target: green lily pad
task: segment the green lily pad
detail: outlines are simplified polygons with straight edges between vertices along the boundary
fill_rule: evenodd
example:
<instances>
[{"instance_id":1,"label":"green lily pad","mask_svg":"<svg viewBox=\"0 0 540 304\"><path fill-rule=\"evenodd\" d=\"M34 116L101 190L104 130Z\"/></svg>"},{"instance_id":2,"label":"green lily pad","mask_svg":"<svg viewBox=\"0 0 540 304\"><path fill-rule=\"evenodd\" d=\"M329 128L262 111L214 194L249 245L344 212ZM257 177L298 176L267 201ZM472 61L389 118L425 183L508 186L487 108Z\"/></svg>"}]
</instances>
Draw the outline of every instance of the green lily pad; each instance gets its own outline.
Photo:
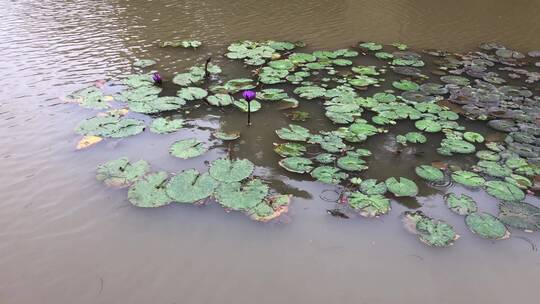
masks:
<instances>
[{"instance_id":1,"label":"green lily pad","mask_svg":"<svg viewBox=\"0 0 540 304\"><path fill-rule=\"evenodd\" d=\"M500 155L492 151L486 150L481 150L477 152L476 155L479 159L490 161L499 161L500 159Z\"/></svg>"},{"instance_id":2,"label":"green lily pad","mask_svg":"<svg viewBox=\"0 0 540 304\"><path fill-rule=\"evenodd\" d=\"M430 246L437 247L447 247L452 245L455 240L459 237L456 233L453 227L445 222L440 220L435 220L428 217L423 217L417 222L416 227L416 232L417 230L419 240L426 244Z\"/></svg>"},{"instance_id":3,"label":"green lily pad","mask_svg":"<svg viewBox=\"0 0 540 304\"><path fill-rule=\"evenodd\" d=\"M368 50L373 51L381 50L383 48L382 45L372 42L366 42L359 44L359 47L364 48Z\"/></svg>"},{"instance_id":4,"label":"green lily pad","mask_svg":"<svg viewBox=\"0 0 540 304\"><path fill-rule=\"evenodd\" d=\"M484 138L481 134L474 132L465 132L463 135L464 138L468 141L474 143L480 143L484 142Z\"/></svg>"},{"instance_id":5,"label":"green lily pad","mask_svg":"<svg viewBox=\"0 0 540 304\"><path fill-rule=\"evenodd\" d=\"M422 165L415 168L415 171L417 175L428 181L435 182L439 182L444 181L444 173L439 169L432 166L426 165Z\"/></svg>"},{"instance_id":6,"label":"green lily pad","mask_svg":"<svg viewBox=\"0 0 540 304\"><path fill-rule=\"evenodd\" d=\"M170 150L170 154L174 156L182 159L186 159L196 157L201 155L205 153L208 149L203 143L194 138L186 139L177 141L171 145Z\"/></svg>"},{"instance_id":7,"label":"green lily pad","mask_svg":"<svg viewBox=\"0 0 540 304\"><path fill-rule=\"evenodd\" d=\"M217 93L217 94L209 96L206 99L209 104L216 106L226 106L230 105L235 101L233 97L229 94Z\"/></svg>"},{"instance_id":8,"label":"green lily pad","mask_svg":"<svg viewBox=\"0 0 540 304\"><path fill-rule=\"evenodd\" d=\"M252 162L246 159L228 160L230 159L216 159L211 163L209 171L210 175L215 179L222 182L228 183L241 181L250 176L254 170L254 166Z\"/></svg>"},{"instance_id":9,"label":"green lily pad","mask_svg":"<svg viewBox=\"0 0 540 304\"><path fill-rule=\"evenodd\" d=\"M390 212L391 208L390 200L379 194L375 194L369 195L359 192L352 192L348 199L348 203L350 207L359 212L361 216L366 217L375 217L386 214Z\"/></svg>"},{"instance_id":10,"label":"green lily pad","mask_svg":"<svg viewBox=\"0 0 540 304\"><path fill-rule=\"evenodd\" d=\"M215 131L213 134L213 136L221 140L226 141L231 141L240 138L240 132L229 132L219 131Z\"/></svg>"},{"instance_id":11,"label":"green lily pad","mask_svg":"<svg viewBox=\"0 0 540 304\"><path fill-rule=\"evenodd\" d=\"M367 163L357 155L353 154L348 154L345 156L341 157L337 159L337 166L342 169L349 171L361 171L366 169L369 167L365 164Z\"/></svg>"},{"instance_id":12,"label":"green lily pad","mask_svg":"<svg viewBox=\"0 0 540 304\"><path fill-rule=\"evenodd\" d=\"M312 167L313 163L310 159L302 157L288 157L279 161L279 165L285 169L285 170L296 173L307 173L309 172L314 168Z\"/></svg>"},{"instance_id":13,"label":"green lily pad","mask_svg":"<svg viewBox=\"0 0 540 304\"><path fill-rule=\"evenodd\" d=\"M135 67L143 68L151 66L156 64L156 62L155 60L147 59L142 59L134 62L133 65Z\"/></svg>"},{"instance_id":14,"label":"green lily pad","mask_svg":"<svg viewBox=\"0 0 540 304\"><path fill-rule=\"evenodd\" d=\"M200 174L196 169L189 169L183 171L172 177L166 187L166 191L169 197L173 199L175 202L184 203L195 203L211 196L218 185L218 181L214 180L208 173Z\"/></svg>"},{"instance_id":15,"label":"green lily pad","mask_svg":"<svg viewBox=\"0 0 540 304\"><path fill-rule=\"evenodd\" d=\"M157 118L152 121L152 123L150 126L150 130L155 133L162 134L174 132L180 129L184 126L184 120L182 119L175 119Z\"/></svg>"},{"instance_id":16,"label":"green lily pad","mask_svg":"<svg viewBox=\"0 0 540 304\"><path fill-rule=\"evenodd\" d=\"M129 186L147 173L150 168L149 164L144 160L140 160L134 163L130 163L127 157L124 157L102 164L97 167L97 174L96 176L97 180L103 182L106 186L120 188Z\"/></svg>"},{"instance_id":17,"label":"green lily pad","mask_svg":"<svg viewBox=\"0 0 540 304\"><path fill-rule=\"evenodd\" d=\"M240 109L243 112L248 112L248 102L244 100L235 100L233 103L233 105ZM252 112L256 112L261 109L261 104L256 100L251 100L253 101L249 102L249 111Z\"/></svg>"},{"instance_id":18,"label":"green lily pad","mask_svg":"<svg viewBox=\"0 0 540 304\"><path fill-rule=\"evenodd\" d=\"M465 219L466 224L473 233L477 234L482 237L493 240L499 240L508 238L510 235L510 233L504 224L500 220L493 216L487 213L480 212L476 212L468 215Z\"/></svg>"},{"instance_id":19,"label":"green lily pad","mask_svg":"<svg viewBox=\"0 0 540 304\"><path fill-rule=\"evenodd\" d=\"M78 103L80 106L85 108L99 110L108 108L109 106L107 99L103 94L101 90L96 87L92 86L75 92L66 97Z\"/></svg>"},{"instance_id":20,"label":"green lily pad","mask_svg":"<svg viewBox=\"0 0 540 304\"><path fill-rule=\"evenodd\" d=\"M290 70L294 68L295 66L293 62L287 59L281 59L283 60L278 60L270 61L267 65L275 69L282 70Z\"/></svg>"},{"instance_id":21,"label":"green lily pad","mask_svg":"<svg viewBox=\"0 0 540 304\"><path fill-rule=\"evenodd\" d=\"M196 49L202 45L202 42L195 40L174 40L170 41L163 41L159 43L160 47L172 47L191 48Z\"/></svg>"},{"instance_id":22,"label":"green lily pad","mask_svg":"<svg viewBox=\"0 0 540 304\"><path fill-rule=\"evenodd\" d=\"M328 164L333 163L336 159L337 158L333 155L329 153L320 153L322 154L318 154L315 158L316 161L323 164Z\"/></svg>"},{"instance_id":23,"label":"green lily pad","mask_svg":"<svg viewBox=\"0 0 540 304\"><path fill-rule=\"evenodd\" d=\"M457 153L465 154L474 153L476 149L474 145L461 139L446 138L441 141L441 147L448 149L450 152Z\"/></svg>"},{"instance_id":24,"label":"green lily pad","mask_svg":"<svg viewBox=\"0 0 540 304\"><path fill-rule=\"evenodd\" d=\"M465 186L474 188L477 187L483 186L485 182L485 179L479 175L473 172L460 170L462 171L457 171L452 173L452 179L456 182Z\"/></svg>"},{"instance_id":25,"label":"green lily pad","mask_svg":"<svg viewBox=\"0 0 540 304\"><path fill-rule=\"evenodd\" d=\"M407 80L402 80L398 81L394 81L391 85L397 89L404 91L416 91L419 89L419 85L417 83Z\"/></svg>"},{"instance_id":26,"label":"green lily pad","mask_svg":"<svg viewBox=\"0 0 540 304\"><path fill-rule=\"evenodd\" d=\"M515 228L522 230L531 231L536 231L540 230L540 208L530 204L522 202L504 202L499 205L500 211L498 217L500 221L509 226Z\"/></svg>"},{"instance_id":27,"label":"green lily pad","mask_svg":"<svg viewBox=\"0 0 540 304\"><path fill-rule=\"evenodd\" d=\"M322 166L316 168L310 173L312 177L321 182L329 184L338 184L343 180L347 178L348 178L348 174L342 172L337 168L329 166Z\"/></svg>"},{"instance_id":28,"label":"green lily pad","mask_svg":"<svg viewBox=\"0 0 540 304\"><path fill-rule=\"evenodd\" d=\"M288 96L286 92L282 89L279 89L273 88L271 89L266 89L262 90L259 92L257 92L257 98L261 99L262 100L275 101L284 99L288 98Z\"/></svg>"},{"instance_id":29,"label":"green lily pad","mask_svg":"<svg viewBox=\"0 0 540 304\"><path fill-rule=\"evenodd\" d=\"M309 132L309 130L301 126L292 124L287 128L282 128L275 131L279 138L284 139L282 140L301 141L307 141L307 140L311 135Z\"/></svg>"},{"instance_id":30,"label":"green lily pad","mask_svg":"<svg viewBox=\"0 0 540 304\"><path fill-rule=\"evenodd\" d=\"M382 195L386 193L387 192L387 188L385 182L380 182L378 183L376 179L365 179L367 180L363 180L360 184L360 191L365 194L370 195L375 195L377 194Z\"/></svg>"},{"instance_id":31,"label":"green lily pad","mask_svg":"<svg viewBox=\"0 0 540 304\"><path fill-rule=\"evenodd\" d=\"M447 205L450 210L460 215L467 215L471 213L477 212L477 207L476 203L473 198L467 195L462 194L458 197L455 193L450 193L444 197Z\"/></svg>"},{"instance_id":32,"label":"green lily pad","mask_svg":"<svg viewBox=\"0 0 540 304\"><path fill-rule=\"evenodd\" d=\"M413 181L403 177L399 177L399 180L393 177L386 179L385 183L388 189L388 191L392 192L395 196L399 197L408 196L413 197L418 194L418 187Z\"/></svg>"},{"instance_id":33,"label":"green lily pad","mask_svg":"<svg viewBox=\"0 0 540 304\"><path fill-rule=\"evenodd\" d=\"M417 132L408 132L405 136L406 140L411 143L425 143L427 142L427 138L421 133Z\"/></svg>"},{"instance_id":34,"label":"green lily pad","mask_svg":"<svg viewBox=\"0 0 540 304\"><path fill-rule=\"evenodd\" d=\"M75 130L75 132L81 135L90 135L103 137L118 138L136 135L142 132L145 128L144 122L133 119L123 119L118 117L108 116L98 116L84 120L80 123Z\"/></svg>"},{"instance_id":35,"label":"green lily pad","mask_svg":"<svg viewBox=\"0 0 540 304\"><path fill-rule=\"evenodd\" d=\"M507 182L499 181L486 181L485 184L487 193L501 200L506 201L518 202L522 201L525 197L524 192L516 186Z\"/></svg>"},{"instance_id":36,"label":"green lily pad","mask_svg":"<svg viewBox=\"0 0 540 304\"><path fill-rule=\"evenodd\" d=\"M379 81L375 78L365 75L358 75L348 80L348 83L353 86L358 87L368 87L366 86L377 84Z\"/></svg>"},{"instance_id":37,"label":"green lily pad","mask_svg":"<svg viewBox=\"0 0 540 304\"><path fill-rule=\"evenodd\" d=\"M481 171L486 174L495 177L507 177L511 175L513 171L509 168L499 164L499 163L491 161L487 161L483 160L478 162L478 166Z\"/></svg>"},{"instance_id":38,"label":"green lily pad","mask_svg":"<svg viewBox=\"0 0 540 304\"><path fill-rule=\"evenodd\" d=\"M224 207L231 210L242 211L248 211L254 208L262 202L268 193L269 188L259 179L249 180L244 186L239 182L229 182L220 184L215 191L215 196L218 202Z\"/></svg>"},{"instance_id":39,"label":"green lily pad","mask_svg":"<svg viewBox=\"0 0 540 304\"><path fill-rule=\"evenodd\" d=\"M442 126L437 122L429 119L422 119L424 120L419 120L415 122L415 127L419 129L420 130L430 133L434 133L438 132L442 130Z\"/></svg>"},{"instance_id":40,"label":"green lily pad","mask_svg":"<svg viewBox=\"0 0 540 304\"><path fill-rule=\"evenodd\" d=\"M379 58L377 59L385 60L392 59L394 57L391 53L383 52L377 52L376 54L375 52L375 57Z\"/></svg>"},{"instance_id":41,"label":"green lily pad","mask_svg":"<svg viewBox=\"0 0 540 304\"><path fill-rule=\"evenodd\" d=\"M179 97L169 96L162 97L158 97L147 99L140 101L134 101L128 103L130 110L139 113L150 114L180 109L186 102L185 100Z\"/></svg>"},{"instance_id":42,"label":"green lily pad","mask_svg":"<svg viewBox=\"0 0 540 304\"><path fill-rule=\"evenodd\" d=\"M321 87L315 86L301 86L303 87L299 87L294 90L294 93L298 95L302 98L309 99L319 98L325 96L326 90L326 89Z\"/></svg>"},{"instance_id":43,"label":"green lily pad","mask_svg":"<svg viewBox=\"0 0 540 304\"><path fill-rule=\"evenodd\" d=\"M294 156L296 157L301 156L306 152L306 147L300 144L296 143L284 143L282 144L275 144L274 151L279 155L283 157L287 157Z\"/></svg>"},{"instance_id":44,"label":"green lily pad","mask_svg":"<svg viewBox=\"0 0 540 304\"><path fill-rule=\"evenodd\" d=\"M128 200L134 205L138 207L151 208L164 206L170 204L173 200L166 194L166 185L168 178L168 173L163 171L155 173L147 175L133 184L128 191Z\"/></svg>"},{"instance_id":45,"label":"green lily pad","mask_svg":"<svg viewBox=\"0 0 540 304\"><path fill-rule=\"evenodd\" d=\"M466 86L470 84L470 81L466 78L461 76L449 75L448 76L444 76L440 77L440 80L445 83L449 84L453 84L459 86Z\"/></svg>"},{"instance_id":46,"label":"green lily pad","mask_svg":"<svg viewBox=\"0 0 540 304\"><path fill-rule=\"evenodd\" d=\"M177 96L187 101L200 100L204 98L208 95L207 91L201 88L197 87L188 87L180 89L177 93Z\"/></svg>"}]
</instances>

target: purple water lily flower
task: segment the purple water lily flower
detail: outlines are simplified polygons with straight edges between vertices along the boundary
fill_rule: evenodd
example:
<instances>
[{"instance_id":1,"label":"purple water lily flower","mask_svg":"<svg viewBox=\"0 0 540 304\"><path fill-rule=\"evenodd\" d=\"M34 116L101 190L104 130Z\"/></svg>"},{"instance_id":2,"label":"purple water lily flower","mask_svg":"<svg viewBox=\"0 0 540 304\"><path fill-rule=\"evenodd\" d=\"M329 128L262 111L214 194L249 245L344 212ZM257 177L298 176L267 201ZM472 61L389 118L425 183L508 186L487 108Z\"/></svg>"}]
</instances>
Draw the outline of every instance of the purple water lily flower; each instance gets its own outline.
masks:
<instances>
[{"instance_id":1,"label":"purple water lily flower","mask_svg":"<svg viewBox=\"0 0 540 304\"><path fill-rule=\"evenodd\" d=\"M242 92L242 95L245 101L249 102L255 99L256 97L256 92L252 90L246 90Z\"/></svg>"},{"instance_id":2,"label":"purple water lily flower","mask_svg":"<svg viewBox=\"0 0 540 304\"><path fill-rule=\"evenodd\" d=\"M160 84L162 83L162 79L161 75L157 72L155 72L154 74L153 72L152 78L155 84Z\"/></svg>"}]
</instances>

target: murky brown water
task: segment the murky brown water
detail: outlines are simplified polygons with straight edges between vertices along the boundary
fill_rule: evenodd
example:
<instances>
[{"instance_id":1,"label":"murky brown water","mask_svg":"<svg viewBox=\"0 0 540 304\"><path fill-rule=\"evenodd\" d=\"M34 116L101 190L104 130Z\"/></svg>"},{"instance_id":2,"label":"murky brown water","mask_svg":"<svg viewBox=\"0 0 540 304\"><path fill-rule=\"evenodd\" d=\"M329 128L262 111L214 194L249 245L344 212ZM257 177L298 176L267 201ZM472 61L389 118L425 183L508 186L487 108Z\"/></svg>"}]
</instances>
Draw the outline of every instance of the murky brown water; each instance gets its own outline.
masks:
<instances>
[{"instance_id":1,"label":"murky brown water","mask_svg":"<svg viewBox=\"0 0 540 304\"><path fill-rule=\"evenodd\" d=\"M402 202L406 205L423 204L423 209L454 224L462 238L455 246L442 250L425 247L403 229L398 217L407 207L394 203L391 214L376 220L359 219L339 220L325 214L333 205L319 198L323 189L334 189L300 176L286 175L274 165L278 159L271 150L273 130L289 123L280 111L272 107L254 116L257 128L246 129L238 114L212 111L204 119L191 122L200 128L188 129L167 136L144 133L132 138L106 142L85 151L73 150L78 138L73 131L75 124L95 113L73 105L59 104L59 98L94 81L131 72L131 62L138 57L159 58L158 67L167 78L237 39L268 39L301 40L316 48L345 48L362 39L387 43L401 41L417 48L432 47L463 51L484 41L497 40L520 50L540 49L540 1L235 1L230 3L221 1L3 1L0 7L0 207L0 303L313 303L500 303L537 301L535 290L540 282L540 254L520 238L494 243L470 235L459 216L450 214L442 203L441 192L424 187L417 202ZM259 167L256 171L279 188L295 194L288 223L258 224L237 213L225 214L220 206L169 206L153 210L136 209L127 202L125 191L107 189L95 180L95 165L123 155L147 160L157 170L177 171L188 167L205 168L204 161L217 158L226 151L219 147L193 161L180 161L169 156L166 148L173 141L188 135L208 139L209 129L219 126L242 130L244 140L235 156L251 158ZM390 176L412 176L411 167L434 156L427 153L422 160L406 154L389 160L384 135L366 143L375 154L370 163L370 175L379 178ZM156 48L156 39L197 38L207 43L198 53ZM482 191L472 193L485 211L495 212L497 204ZM540 236L515 232L540 245ZM307 104L301 109L317 114L316 105ZM454 186L455 193L468 191ZM312 125L321 124L315 115Z\"/></svg>"}]
</instances>

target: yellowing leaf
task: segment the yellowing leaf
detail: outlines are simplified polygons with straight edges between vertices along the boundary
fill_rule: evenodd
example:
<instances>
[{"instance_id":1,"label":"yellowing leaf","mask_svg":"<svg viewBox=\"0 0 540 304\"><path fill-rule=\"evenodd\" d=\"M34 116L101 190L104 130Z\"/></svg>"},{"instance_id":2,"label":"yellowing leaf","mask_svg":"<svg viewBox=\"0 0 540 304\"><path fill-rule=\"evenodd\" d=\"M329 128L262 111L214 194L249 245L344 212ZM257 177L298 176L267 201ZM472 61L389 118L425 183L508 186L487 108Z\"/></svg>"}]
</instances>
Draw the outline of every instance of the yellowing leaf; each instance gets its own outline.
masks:
<instances>
[{"instance_id":1,"label":"yellowing leaf","mask_svg":"<svg viewBox=\"0 0 540 304\"><path fill-rule=\"evenodd\" d=\"M98 143L103 140L103 138L98 136L88 135L90 136L84 136L78 143L76 147L77 150L81 150Z\"/></svg>"}]
</instances>

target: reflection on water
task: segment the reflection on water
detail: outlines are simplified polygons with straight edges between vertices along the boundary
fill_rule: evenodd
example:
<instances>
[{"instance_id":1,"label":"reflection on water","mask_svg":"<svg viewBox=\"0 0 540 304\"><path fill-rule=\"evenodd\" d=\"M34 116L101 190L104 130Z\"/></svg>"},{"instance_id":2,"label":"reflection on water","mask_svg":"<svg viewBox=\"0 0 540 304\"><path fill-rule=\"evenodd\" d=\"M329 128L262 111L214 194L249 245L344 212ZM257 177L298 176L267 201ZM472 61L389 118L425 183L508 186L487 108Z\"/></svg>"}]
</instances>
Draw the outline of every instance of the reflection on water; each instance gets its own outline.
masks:
<instances>
[{"instance_id":1,"label":"reflection on water","mask_svg":"<svg viewBox=\"0 0 540 304\"><path fill-rule=\"evenodd\" d=\"M356 217L347 220L327 216L326 211L335 205L320 198L321 191L340 189L315 183L305 176L284 175L268 142L274 138L273 130L288 123L282 112L272 106L265 110L266 117L255 116L258 129L248 129L234 113L209 111L203 120L189 121L198 127L159 137L147 132L133 138L107 141L95 149L73 151L78 138L71 129L81 120L95 113L62 103L57 98L94 81L132 72L129 64L136 58L156 58L165 78L220 51L227 43L239 39L268 39L301 40L316 48L341 48L365 39L387 43L401 41L419 48L467 49L483 41L497 40L518 49L540 49L539 23L540 1L327 1L140 1L4 1L0 7L0 128L0 303L209 303L224 302L253 303L297 302L380 303L439 302L443 303L528 301L535 298L531 291L540 283L538 253L527 240L514 237L512 241L493 243L473 237L457 215L449 214L443 204L440 188L424 188L418 201L395 203L391 214L379 219L367 220ZM246 140L233 149L234 156L251 158L259 167L256 172L280 191L294 193L296 197L287 221L263 225L249 221L242 214L225 214L219 206L169 206L152 211L135 209L127 202L125 192L107 189L94 180L95 165L123 155L149 161L155 170L181 171L187 163L170 158L166 148L174 140L188 136L210 139L211 128L241 129ZM407 208L421 205L430 216L443 218L454 224L462 237L456 246L445 250L428 249L403 230L398 215ZM370 172L371 177L382 179L392 175L388 168L411 177L414 165L434 157L430 144L418 148L426 151L411 151L390 157L393 143L383 136L366 142L375 155L370 160ZM199 52L155 48L155 41L175 38L198 38L207 44ZM204 162L226 155L228 147L221 147L188 164L199 170L205 170ZM300 109L312 113L311 128L325 126L316 104L306 104ZM496 212L496 204L482 190L472 193L487 212ZM516 232L538 246L540 236ZM459 187L451 187L455 194L471 192ZM242 73L232 67L225 77Z\"/></svg>"}]
</instances>

